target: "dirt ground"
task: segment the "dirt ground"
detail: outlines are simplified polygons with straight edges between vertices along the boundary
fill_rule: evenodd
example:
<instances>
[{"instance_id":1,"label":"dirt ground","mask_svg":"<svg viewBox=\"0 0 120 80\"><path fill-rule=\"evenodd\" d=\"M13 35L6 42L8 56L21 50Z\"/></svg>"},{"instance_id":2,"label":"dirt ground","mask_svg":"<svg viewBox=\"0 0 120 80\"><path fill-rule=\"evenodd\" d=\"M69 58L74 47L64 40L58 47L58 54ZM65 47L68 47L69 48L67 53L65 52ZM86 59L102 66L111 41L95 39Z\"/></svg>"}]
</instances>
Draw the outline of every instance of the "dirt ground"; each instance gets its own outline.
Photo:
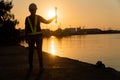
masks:
<instances>
[{"instance_id":1,"label":"dirt ground","mask_svg":"<svg viewBox=\"0 0 120 80\"><path fill-rule=\"evenodd\" d=\"M50 53L43 52L44 62L45 67L44 71L41 71L38 66L38 60L36 51L35 50L34 59L34 65L33 70L29 69L28 66L28 49L24 47L16 45L14 46L0 47L0 80L120 80L120 72L115 70L116 69L110 68L99 68L97 67L93 64L88 63L80 61L67 58L57 56L49 54Z\"/></svg>"}]
</instances>

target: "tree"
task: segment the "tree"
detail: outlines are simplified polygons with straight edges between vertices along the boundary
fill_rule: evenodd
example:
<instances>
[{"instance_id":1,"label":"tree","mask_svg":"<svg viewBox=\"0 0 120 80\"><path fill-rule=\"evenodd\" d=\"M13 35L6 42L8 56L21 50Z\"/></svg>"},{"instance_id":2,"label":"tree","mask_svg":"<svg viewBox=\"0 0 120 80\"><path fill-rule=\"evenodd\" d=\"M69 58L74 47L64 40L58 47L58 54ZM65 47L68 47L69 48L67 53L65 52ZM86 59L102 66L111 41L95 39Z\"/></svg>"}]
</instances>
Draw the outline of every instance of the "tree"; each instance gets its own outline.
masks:
<instances>
[{"instance_id":1,"label":"tree","mask_svg":"<svg viewBox=\"0 0 120 80\"><path fill-rule=\"evenodd\" d=\"M12 0L11 1L7 0L0 0L0 45L9 45L7 44L11 45L9 44L14 44L18 43L18 36L19 36L17 28L16 30L15 27L19 22L18 23L17 18L16 20L14 14L11 14L11 10L13 7Z\"/></svg>"}]
</instances>

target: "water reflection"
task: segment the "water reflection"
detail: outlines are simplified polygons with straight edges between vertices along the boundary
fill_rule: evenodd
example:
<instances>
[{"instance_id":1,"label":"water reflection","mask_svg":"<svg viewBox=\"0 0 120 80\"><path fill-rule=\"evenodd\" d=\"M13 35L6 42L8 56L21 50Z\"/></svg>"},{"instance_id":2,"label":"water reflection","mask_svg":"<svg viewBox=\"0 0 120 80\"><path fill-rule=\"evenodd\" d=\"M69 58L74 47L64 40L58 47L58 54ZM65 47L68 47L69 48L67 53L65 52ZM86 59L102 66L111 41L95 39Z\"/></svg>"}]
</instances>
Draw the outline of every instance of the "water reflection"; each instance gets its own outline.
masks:
<instances>
[{"instance_id":1,"label":"water reflection","mask_svg":"<svg viewBox=\"0 0 120 80\"><path fill-rule=\"evenodd\" d=\"M43 42L43 51L54 54L59 56L73 58L73 59L77 59L81 61L87 62L95 64L96 62L96 61L100 60L104 62L106 65L107 66L113 67L114 68L120 70L119 63L120 53L119 55L120 51L120 48L119 50L120 44L120 37L119 39L120 34L111 34L107 35L88 35L84 36L83 34L83 36L77 35L79 36L64 37L60 39L57 38L52 36L52 37L44 39Z\"/></svg>"},{"instance_id":2,"label":"water reflection","mask_svg":"<svg viewBox=\"0 0 120 80\"><path fill-rule=\"evenodd\" d=\"M50 53L54 55L56 54L55 43L54 39L55 40L54 38L56 37L52 36L51 39L52 39L50 43Z\"/></svg>"},{"instance_id":3,"label":"water reflection","mask_svg":"<svg viewBox=\"0 0 120 80\"><path fill-rule=\"evenodd\" d=\"M49 38L44 38L43 41L43 51L50 53L54 55L62 56L63 57L67 57L80 60L81 61L87 62L95 64L96 62L96 61L100 60L104 62L106 65L114 68L120 70L120 66L119 62L120 58L120 48L119 50L120 46L120 34L114 34L104 35L100 34L102 35L87 35L83 36L79 35L75 36L65 37L59 39L53 36ZM22 43L26 46L27 46L24 42Z\"/></svg>"},{"instance_id":4,"label":"water reflection","mask_svg":"<svg viewBox=\"0 0 120 80\"><path fill-rule=\"evenodd\" d=\"M59 55L64 53L63 50L63 46L62 48L63 45L61 39L59 39L53 36L49 37L51 38L44 38L43 41L43 51L47 52L54 55L58 55L61 56Z\"/></svg>"}]
</instances>

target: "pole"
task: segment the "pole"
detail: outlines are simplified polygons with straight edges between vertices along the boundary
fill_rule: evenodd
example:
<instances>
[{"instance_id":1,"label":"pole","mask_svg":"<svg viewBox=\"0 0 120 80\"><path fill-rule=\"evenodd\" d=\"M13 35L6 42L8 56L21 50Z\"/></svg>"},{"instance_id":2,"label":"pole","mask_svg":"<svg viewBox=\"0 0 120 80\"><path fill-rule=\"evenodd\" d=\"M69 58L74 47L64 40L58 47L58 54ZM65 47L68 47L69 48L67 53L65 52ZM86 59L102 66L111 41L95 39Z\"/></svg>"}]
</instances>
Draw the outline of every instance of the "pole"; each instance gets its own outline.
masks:
<instances>
[{"instance_id":1,"label":"pole","mask_svg":"<svg viewBox=\"0 0 120 80\"><path fill-rule=\"evenodd\" d=\"M57 7L55 7L55 14L57 17ZM57 19L56 17L55 23L57 23Z\"/></svg>"}]
</instances>

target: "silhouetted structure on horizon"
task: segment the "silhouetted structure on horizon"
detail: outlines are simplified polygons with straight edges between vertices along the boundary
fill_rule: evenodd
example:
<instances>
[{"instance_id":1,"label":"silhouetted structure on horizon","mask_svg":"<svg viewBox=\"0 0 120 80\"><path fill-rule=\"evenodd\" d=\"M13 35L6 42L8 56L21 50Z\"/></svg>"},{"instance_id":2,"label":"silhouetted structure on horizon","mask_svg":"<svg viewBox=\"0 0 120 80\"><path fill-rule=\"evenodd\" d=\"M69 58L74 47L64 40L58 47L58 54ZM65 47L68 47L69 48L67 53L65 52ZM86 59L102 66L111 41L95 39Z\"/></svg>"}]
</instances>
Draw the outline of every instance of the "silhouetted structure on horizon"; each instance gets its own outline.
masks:
<instances>
[{"instance_id":1,"label":"silhouetted structure on horizon","mask_svg":"<svg viewBox=\"0 0 120 80\"><path fill-rule=\"evenodd\" d=\"M58 30L52 31L48 29L42 29L43 38L44 37L48 37L52 36L61 37L68 36L77 35L81 35L94 34L113 34L120 33L120 30L102 30L98 28L91 28L87 29L83 28L85 29L77 28L67 28L63 29L60 28L56 29ZM24 39L24 29L22 30L20 30L20 34L22 34L20 36L23 41Z\"/></svg>"}]
</instances>

